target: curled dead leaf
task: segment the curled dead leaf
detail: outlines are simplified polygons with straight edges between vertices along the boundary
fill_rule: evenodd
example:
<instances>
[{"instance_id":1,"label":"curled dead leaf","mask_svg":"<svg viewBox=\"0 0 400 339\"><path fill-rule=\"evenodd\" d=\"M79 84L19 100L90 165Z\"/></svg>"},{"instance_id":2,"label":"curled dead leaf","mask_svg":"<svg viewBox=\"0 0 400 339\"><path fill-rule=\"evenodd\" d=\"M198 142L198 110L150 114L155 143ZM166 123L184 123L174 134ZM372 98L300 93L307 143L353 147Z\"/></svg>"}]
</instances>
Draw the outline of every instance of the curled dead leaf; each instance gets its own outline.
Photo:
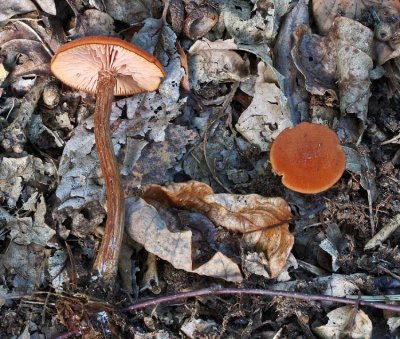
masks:
<instances>
[{"instance_id":1,"label":"curled dead leaf","mask_svg":"<svg viewBox=\"0 0 400 339\"><path fill-rule=\"evenodd\" d=\"M204 214L217 226L221 226L232 231L245 234L244 239L248 246L264 253L268 261L271 278L277 277L285 264L294 243L294 238L288 228L288 222L292 217L289 206L283 198L268 198L255 194L244 195L224 194L214 194L212 188L202 182L190 181L186 183L175 183L168 186L150 185L145 187L143 197L148 203L157 202L169 207L194 210Z\"/></svg>"},{"instance_id":2,"label":"curled dead leaf","mask_svg":"<svg viewBox=\"0 0 400 339\"><path fill-rule=\"evenodd\" d=\"M192 258L192 231L188 230L178 231L179 232L169 230L168 225L171 221L166 217L157 211L155 207L147 203L142 199L136 200L132 198L126 201L126 231L132 239L145 247L147 251L156 255L160 258L169 262L176 268L195 273L223 279L227 281L238 282L242 281L242 275L237 264L220 252L215 252L213 256L205 263L195 268Z\"/></svg>"}]
</instances>

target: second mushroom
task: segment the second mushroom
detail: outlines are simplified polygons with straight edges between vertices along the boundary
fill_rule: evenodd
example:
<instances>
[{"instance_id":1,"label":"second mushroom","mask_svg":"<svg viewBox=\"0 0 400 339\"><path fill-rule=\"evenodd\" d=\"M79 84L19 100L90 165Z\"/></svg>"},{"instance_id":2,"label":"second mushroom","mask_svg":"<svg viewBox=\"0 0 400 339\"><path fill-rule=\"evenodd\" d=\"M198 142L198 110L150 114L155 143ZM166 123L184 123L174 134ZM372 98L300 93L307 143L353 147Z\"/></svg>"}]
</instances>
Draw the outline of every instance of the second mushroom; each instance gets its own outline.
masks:
<instances>
[{"instance_id":1,"label":"second mushroom","mask_svg":"<svg viewBox=\"0 0 400 339\"><path fill-rule=\"evenodd\" d=\"M59 48L52 60L51 69L54 75L68 86L96 95L96 104L94 116L94 127L96 147L103 176L106 184L107 205L107 219L105 233L94 264L94 272L105 284L111 284L116 277L118 260L124 231L124 194L121 185L120 172L113 148L110 132L110 118L112 102L114 95L125 96L156 90L165 76L165 72L159 61L149 53L127 42L116 38L97 36L91 36L78 39L68 43Z\"/></svg>"}]
</instances>

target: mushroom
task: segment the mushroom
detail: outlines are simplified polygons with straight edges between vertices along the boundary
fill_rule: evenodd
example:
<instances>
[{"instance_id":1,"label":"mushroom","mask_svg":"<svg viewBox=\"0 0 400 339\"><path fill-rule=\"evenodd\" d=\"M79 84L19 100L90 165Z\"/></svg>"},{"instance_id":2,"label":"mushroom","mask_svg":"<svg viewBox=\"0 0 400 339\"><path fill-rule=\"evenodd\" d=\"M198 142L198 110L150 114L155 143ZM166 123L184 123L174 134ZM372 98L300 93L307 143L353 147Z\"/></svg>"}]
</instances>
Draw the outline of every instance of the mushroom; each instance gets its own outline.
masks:
<instances>
[{"instance_id":1,"label":"mushroom","mask_svg":"<svg viewBox=\"0 0 400 339\"><path fill-rule=\"evenodd\" d=\"M117 38L98 36L91 36L78 39L61 46L57 51L52 60L51 69L54 75L68 86L96 95L96 104L94 116L94 127L96 147L106 187L107 209L107 220L104 235L93 268L95 274L107 284L111 284L116 277L118 260L124 231L124 194L121 185L120 173L113 149L110 132L110 122L111 106L114 95L131 95L143 92L156 90L165 74L163 67L157 59L145 51L129 43Z\"/></svg>"},{"instance_id":2,"label":"mushroom","mask_svg":"<svg viewBox=\"0 0 400 339\"><path fill-rule=\"evenodd\" d=\"M322 192L334 185L340 178L344 172L346 161L346 157L338 138L334 131L325 126L304 122L293 128L288 128L281 132L273 143L270 152L270 159L273 169L278 175L282 175L282 183L291 190L309 194Z\"/></svg>"}]
</instances>

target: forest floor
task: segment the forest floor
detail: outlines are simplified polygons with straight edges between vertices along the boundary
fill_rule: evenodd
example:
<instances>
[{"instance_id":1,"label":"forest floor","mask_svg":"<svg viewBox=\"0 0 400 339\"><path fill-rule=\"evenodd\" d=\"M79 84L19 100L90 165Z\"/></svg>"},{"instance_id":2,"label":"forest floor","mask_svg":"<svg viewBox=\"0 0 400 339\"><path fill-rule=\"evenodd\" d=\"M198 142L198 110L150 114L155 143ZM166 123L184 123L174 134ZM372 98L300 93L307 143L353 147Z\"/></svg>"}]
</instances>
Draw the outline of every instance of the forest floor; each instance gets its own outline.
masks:
<instances>
[{"instance_id":1,"label":"forest floor","mask_svg":"<svg viewBox=\"0 0 400 339\"><path fill-rule=\"evenodd\" d=\"M280 0L170 0L166 1L7 0L0 5L0 338L395 338L400 336L400 251L400 4L394 1L350 0L300 1ZM117 37L135 44L156 57L167 72L158 90L114 99L111 114L112 141L120 168L125 199L125 233L115 282L101 291L93 279L92 266L102 240L106 218L106 193L94 136L95 96L65 85L51 74L50 63L58 48L69 41L92 35ZM302 194L286 188L268 158L272 143L282 131L302 122L324 125L336 133L346 157L346 168L338 181L319 194ZM327 177L329 168L320 169L317 178Z\"/></svg>"}]
</instances>

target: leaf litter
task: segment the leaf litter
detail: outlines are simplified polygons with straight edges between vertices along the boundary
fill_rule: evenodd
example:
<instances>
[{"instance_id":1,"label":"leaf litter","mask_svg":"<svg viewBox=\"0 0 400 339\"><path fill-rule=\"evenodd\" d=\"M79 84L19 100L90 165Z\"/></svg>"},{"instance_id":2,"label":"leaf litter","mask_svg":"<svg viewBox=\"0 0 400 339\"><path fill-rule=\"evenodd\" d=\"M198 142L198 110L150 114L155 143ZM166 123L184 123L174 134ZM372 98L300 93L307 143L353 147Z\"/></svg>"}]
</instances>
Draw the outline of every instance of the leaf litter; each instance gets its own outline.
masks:
<instances>
[{"instance_id":1,"label":"leaf litter","mask_svg":"<svg viewBox=\"0 0 400 339\"><path fill-rule=\"evenodd\" d=\"M266 337L338 336L373 337L380 333L399 335L398 316L348 306L342 307L326 302L321 305L281 298L267 299L247 296L219 298L203 297L165 305L126 317L123 313L106 311L110 305L133 303L134 299L210 287L253 287L340 296L359 295L363 298L395 298L399 293L400 258L397 247L400 198L398 133L399 129L399 9L396 1L247 1L185 0L125 2L115 1L39 1L9 1L0 5L0 202L0 271L1 337L72 334L84 337L145 336L172 337L183 334L189 337L221 336ZM121 279L109 304L99 306L90 295L90 268L103 234L106 213L104 184L99 169L93 131L94 98L55 82L48 69L51 56L64 42L88 35L122 36L160 59L167 75L158 91L116 99L112 107L113 144L120 165L127 202L126 238L120 264ZM313 121L335 129L347 155L347 171L332 189L317 195L299 195L283 187L267 160L271 143L281 131L302 121ZM46 292L34 300L25 294ZM7 297L21 292L25 297L12 300Z\"/></svg>"}]
</instances>

